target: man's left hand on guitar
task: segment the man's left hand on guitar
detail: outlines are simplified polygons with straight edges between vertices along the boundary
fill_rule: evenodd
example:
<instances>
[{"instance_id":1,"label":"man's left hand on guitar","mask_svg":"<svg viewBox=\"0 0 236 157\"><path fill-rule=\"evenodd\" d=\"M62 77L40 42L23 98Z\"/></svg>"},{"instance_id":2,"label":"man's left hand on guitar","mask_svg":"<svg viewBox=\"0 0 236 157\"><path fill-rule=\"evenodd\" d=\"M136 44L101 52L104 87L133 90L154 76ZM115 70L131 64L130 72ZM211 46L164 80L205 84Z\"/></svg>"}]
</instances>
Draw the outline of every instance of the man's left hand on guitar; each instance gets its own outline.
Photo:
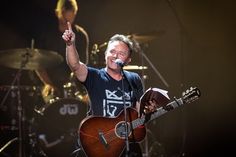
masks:
<instances>
[{"instance_id":1,"label":"man's left hand on guitar","mask_svg":"<svg viewBox=\"0 0 236 157\"><path fill-rule=\"evenodd\" d=\"M145 113L143 114L149 114L155 112L158 106L156 101L155 100L151 100L145 104L143 112Z\"/></svg>"},{"instance_id":2,"label":"man's left hand on guitar","mask_svg":"<svg viewBox=\"0 0 236 157\"><path fill-rule=\"evenodd\" d=\"M158 105L156 101L155 100L151 100L147 102L146 103L141 105L141 104L138 103L139 107L138 111L139 109L139 117L141 117L145 115L151 114L151 113L155 112L158 107Z\"/></svg>"}]
</instances>

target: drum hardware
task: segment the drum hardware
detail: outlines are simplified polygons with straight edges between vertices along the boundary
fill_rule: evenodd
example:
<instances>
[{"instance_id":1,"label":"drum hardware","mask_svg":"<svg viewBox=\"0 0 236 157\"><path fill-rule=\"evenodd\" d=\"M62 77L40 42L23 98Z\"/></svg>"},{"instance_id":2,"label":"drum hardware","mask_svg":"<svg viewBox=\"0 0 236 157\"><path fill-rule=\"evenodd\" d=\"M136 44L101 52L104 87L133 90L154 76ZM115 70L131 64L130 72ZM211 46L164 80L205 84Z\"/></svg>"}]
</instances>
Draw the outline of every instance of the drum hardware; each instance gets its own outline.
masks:
<instances>
[{"instance_id":1,"label":"drum hardware","mask_svg":"<svg viewBox=\"0 0 236 157\"><path fill-rule=\"evenodd\" d=\"M28 130L28 138L29 138L28 142L30 146L29 154L33 157L33 156L42 157L47 157L47 156L41 148L39 144L39 143L36 130L37 127L33 125L37 125L36 120L35 122L36 118L35 117L30 120L29 121L30 124L28 128L29 132Z\"/></svg>"},{"instance_id":2,"label":"drum hardware","mask_svg":"<svg viewBox=\"0 0 236 157\"><path fill-rule=\"evenodd\" d=\"M74 93L75 97L84 102L86 100L84 100L86 96L80 93L82 92L78 91L76 93L75 91L75 95Z\"/></svg>"},{"instance_id":3,"label":"drum hardware","mask_svg":"<svg viewBox=\"0 0 236 157\"><path fill-rule=\"evenodd\" d=\"M79 100L85 103L88 103L88 96L86 91L81 84L77 81L76 77L73 72L71 73L70 74L69 81L64 84L63 86L64 94L64 98L74 98Z\"/></svg>"},{"instance_id":4,"label":"drum hardware","mask_svg":"<svg viewBox=\"0 0 236 157\"><path fill-rule=\"evenodd\" d=\"M19 128L15 125L1 125L0 127L0 131L8 130L13 131L19 130L17 129Z\"/></svg>"},{"instance_id":5,"label":"drum hardware","mask_svg":"<svg viewBox=\"0 0 236 157\"><path fill-rule=\"evenodd\" d=\"M37 136L40 142L43 152L48 156L55 156L57 155L59 149L62 153L68 153L68 154L64 156L70 156L71 152L73 152L73 147L77 139L75 136L78 134L76 132L81 121L86 117L87 113L87 105L86 105L81 101L77 99L73 98L62 98L57 100L53 103L47 106L43 112L43 116L39 116L38 119L39 128L37 132ZM72 147L66 147L71 145ZM66 143L67 146L65 146Z\"/></svg>"},{"instance_id":6,"label":"drum hardware","mask_svg":"<svg viewBox=\"0 0 236 157\"><path fill-rule=\"evenodd\" d=\"M83 93L79 90L77 88L75 82L67 82L67 83L63 85L64 91L64 98L73 98L78 99L82 101L84 100L85 94L86 93Z\"/></svg>"},{"instance_id":7,"label":"drum hardware","mask_svg":"<svg viewBox=\"0 0 236 157\"><path fill-rule=\"evenodd\" d=\"M31 70L44 69L49 67L53 67L59 64L63 61L63 57L56 52L52 51L36 49L29 48L25 48L23 49L13 49L2 51L0 51L0 64L7 67L16 69L20 69L21 68L25 70ZM22 62L25 62L25 64L22 68Z\"/></svg>"},{"instance_id":8,"label":"drum hardware","mask_svg":"<svg viewBox=\"0 0 236 157\"><path fill-rule=\"evenodd\" d=\"M146 66L130 65L126 65L128 66L124 66L124 70L145 70L149 68Z\"/></svg>"},{"instance_id":9,"label":"drum hardware","mask_svg":"<svg viewBox=\"0 0 236 157\"><path fill-rule=\"evenodd\" d=\"M75 76L73 72L70 73L69 81L64 84L63 87L64 98L75 98L76 96L75 94L78 90L76 86L75 80L76 80Z\"/></svg>"},{"instance_id":10,"label":"drum hardware","mask_svg":"<svg viewBox=\"0 0 236 157\"><path fill-rule=\"evenodd\" d=\"M6 91L10 90L12 92L16 92L19 88L19 90L28 92L27 95L30 96L34 96L35 93L38 94L41 88L40 86L36 86L22 85L18 86L20 87L16 86L7 85L3 85L1 86L0 87L0 91Z\"/></svg>"},{"instance_id":11,"label":"drum hardware","mask_svg":"<svg viewBox=\"0 0 236 157\"><path fill-rule=\"evenodd\" d=\"M128 38L136 41L140 44L143 44L151 41L156 39L159 36L164 34L166 32L162 30L158 31L154 31L145 33L140 34L142 33L135 33L126 35L127 38L128 36ZM101 48L103 50L107 47L108 43L109 42L104 42L101 44L95 44L93 45L92 54L97 54L95 53L100 52Z\"/></svg>"},{"instance_id":12,"label":"drum hardware","mask_svg":"<svg viewBox=\"0 0 236 157\"><path fill-rule=\"evenodd\" d=\"M43 104L40 108L38 105L35 105L34 110L35 112L43 116L44 115L44 111L51 105L60 99L59 97L52 97L48 100L48 104L47 102L44 106Z\"/></svg>"},{"instance_id":13,"label":"drum hardware","mask_svg":"<svg viewBox=\"0 0 236 157\"><path fill-rule=\"evenodd\" d=\"M17 136L16 138L14 138L9 141L0 149L0 153L2 153L4 150L6 148L12 143L18 140Z\"/></svg>"},{"instance_id":14,"label":"drum hardware","mask_svg":"<svg viewBox=\"0 0 236 157\"><path fill-rule=\"evenodd\" d=\"M40 104L39 105L35 105L34 111L39 114L43 116L44 116L44 113L51 105L56 104L57 104L58 101L65 99L75 99L80 101L84 103L88 103L88 99L86 93L81 91L78 87L79 85L76 84L76 79L74 73L71 73L69 79L69 81L64 84L63 87L63 97L56 97L53 93L47 96L43 97L45 103L44 105Z\"/></svg>"},{"instance_id":15,"label":"drum hardware","mask_svg":"<svg viewBox=\"0 0 236 157\"><path fill-rule=\"evenodd\" d=\"M154 31L145 33L140 34L142 33L135 33L127 35L127 37L138 42L139 44L143 44L151 41L155 39L159 36L164 34L166 32L162 30L158 31Z\"/></svg>"},{"instance_id":16,"label":"drum hardware","mask_svg":"<svg viewBox=\"0 0 236 157\"><path fill-rule=\"evenodd\" d=\"M18 90L18 87L20 90L31 91L36 91L42 87L36 86L32 86L24 85L20 85L20 87L16 86L6 85L2 85L1 87L0 85L0 90L2 90L6 91L10 89L11 90Z\"/></svg>"},{"instance_id":17,"label":"drum hardware","mask_svg":"<svg viewBox=\"0 0 236 157\"><path fill-rule=\"evenodd\" d=\"M15 77L12 82L10 86L14 86L16 83L18 87L17 90L17 98L18 104L17 108L18 114L18 125L19 131L18 138L15 139L18 140L19 140L19 157L25 156L25 153L23 147L23 142L24 128L23 130L25 116L24 113L24 108L22 103L21 102L20 82L21 73L23 69L28 62L29 58L29 56L28 54L24 54L26 55L22 56L20 63L20 67L15 76ZM5 102L11 90L12 89L8 89L8 90L1 103L0 106L2 106Z\"/></svg>"},{"instance_id":18,"label":"drum hardware","mask_svg":"<svg viewBox=\"0 0 236 157\"><path fill-rule=\"evenodd\" d=\"M14 89L16 90L17 103L18 127L18 137L15 138L11 140L5 145L4 149L8 146L13 142L17 140L19 141L19 147L18 156L21 157L26 155L25 152L23 139L25 134L24 135L25 129L24 131L25 122L26 118L25 117L24 104L22 104L21 95L21 90L19 90L23 87L20 85L20 80L22 72L22 70L35 70L43 68L45 69L46 68L55 66L63 61L63 57L56 52L52 51L36 49L33 48L34 43L32 39L31 48L17 49L13 49L2 51L0 51L0 65L2 65L11 68L18 69L14 78L11 83L9 87L7 87L7 91L1 102L0 107L2 107L7 99L9 95L11 90Z\"/></svg>"},{"instance_id":19,"label":"drum hardware","mask_svg":"<svg viewBox=\"0 0 236 157\"><path fill-rule=\"evenodd\" d=\"M76 86L74 82L67 82L67 83L63 85L64 93L64 98L71 98L75 97L74 89L75 90L76 90Z\"/></svg>"}]
</instances>

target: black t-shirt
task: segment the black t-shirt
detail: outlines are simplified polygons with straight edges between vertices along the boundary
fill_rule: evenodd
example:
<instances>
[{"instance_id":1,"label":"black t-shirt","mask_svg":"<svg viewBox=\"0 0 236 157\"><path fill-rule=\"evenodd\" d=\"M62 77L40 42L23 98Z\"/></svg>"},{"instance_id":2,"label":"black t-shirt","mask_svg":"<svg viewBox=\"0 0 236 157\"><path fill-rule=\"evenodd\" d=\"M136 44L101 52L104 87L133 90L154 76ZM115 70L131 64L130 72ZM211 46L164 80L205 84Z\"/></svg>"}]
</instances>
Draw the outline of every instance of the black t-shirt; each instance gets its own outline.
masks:
<instances>
[{"instance_id":1,"label":"black t-shirt","mask_svg":"<svg viewBox=\"0 0 236 157\"><path fill-rule=\"evenodd\" d=\"M96 116L113 117L117 116L120 112L124 109L123 94L122 80L118 81L114 79L106 72L104 68L100 69L96 69L94 68L88 67L88 75L86 81L82 84L84 84L86 88L90 98L90 110L89 114L96 115ZM134 106L136 102L141 96L143 92L143 88L141 80L138 74L137 73L125 71L125 78L123 82L124 83L125 99L126 97L125 102L128 107Z\"/></svg>"}]
</instances>

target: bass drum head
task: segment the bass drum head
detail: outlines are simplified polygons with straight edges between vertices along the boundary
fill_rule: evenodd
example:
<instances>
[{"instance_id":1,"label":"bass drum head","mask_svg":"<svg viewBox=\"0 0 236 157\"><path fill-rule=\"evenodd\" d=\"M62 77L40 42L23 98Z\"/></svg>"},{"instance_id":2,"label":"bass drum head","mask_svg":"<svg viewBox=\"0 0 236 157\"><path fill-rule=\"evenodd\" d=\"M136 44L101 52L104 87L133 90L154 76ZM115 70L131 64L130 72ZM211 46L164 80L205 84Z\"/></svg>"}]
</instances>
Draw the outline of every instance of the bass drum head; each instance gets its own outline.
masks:
<instances>
[{"instance_id":1,"label":"bass drum head","mask_svg":"<svg viewBox=\"0 0 236 157\"><path fill-rule=\"evenodd\" d=\"M87 110L87 104L82 102L77 99L71 98L63 98L65 99L60 99L49 105L45 110L42 116L39 117L38 128L38 137L40 145L44 152L48 157L61 156L59 157L70 156L72 152L76 149L77 143L78 138L77 133L80 123L86 116Z\"/></svg>"}]
</instances>

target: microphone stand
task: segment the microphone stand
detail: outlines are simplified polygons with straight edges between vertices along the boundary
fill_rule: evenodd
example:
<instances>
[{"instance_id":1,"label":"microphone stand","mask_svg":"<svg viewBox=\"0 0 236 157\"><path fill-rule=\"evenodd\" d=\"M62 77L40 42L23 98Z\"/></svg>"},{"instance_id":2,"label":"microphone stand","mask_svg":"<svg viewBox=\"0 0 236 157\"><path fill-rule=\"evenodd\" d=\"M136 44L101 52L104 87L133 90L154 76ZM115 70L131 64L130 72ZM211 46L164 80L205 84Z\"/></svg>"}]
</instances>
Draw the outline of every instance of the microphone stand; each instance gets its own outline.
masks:
<instances>
[{"instance_id":1,"label":"microphone stand","mask_svg":"<svg viewBox=\"0 0 236 157\"><path fill-rule=\"evenodd\" d=\"M125 75L123 70L123 66L120 66L121 70L122 82L122 97L124 106L124 110L125 124L125 137L126 151L125 156L128 157L129 151L129 147L128 132L128 127L127 116L127 112L126 99L125 101L126 97L124 89L124 77Z\"/></svg>"}]
</instances>

